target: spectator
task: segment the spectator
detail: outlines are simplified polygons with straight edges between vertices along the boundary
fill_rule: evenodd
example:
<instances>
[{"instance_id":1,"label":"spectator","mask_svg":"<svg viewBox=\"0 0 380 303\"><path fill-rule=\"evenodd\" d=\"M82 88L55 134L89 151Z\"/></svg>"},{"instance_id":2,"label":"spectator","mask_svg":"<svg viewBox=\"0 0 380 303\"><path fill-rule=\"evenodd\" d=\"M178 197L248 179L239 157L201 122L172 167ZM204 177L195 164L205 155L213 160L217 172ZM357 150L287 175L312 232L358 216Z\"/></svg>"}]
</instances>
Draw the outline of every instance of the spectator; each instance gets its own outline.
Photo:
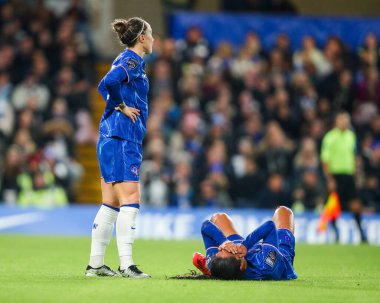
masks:
<instances>
[{"instance_id":1,"label":"spectator","mask_svg":"<svg viewBox=\"0 0 380 303\"><path fill-rule=\"evenodd\" d=\"M9 74L5 72L0 72L0 135L1 141L9 139L13 129L14 119L14 113L13 108L10 101L11 97L12 86L9 80ZM5 146L0 146L1 149Z\"/></svg>"},{"instance_id":2,"label":"spectator","mask_svg":"<svg viewBox=\"0 0 380 303\"><path fill-rule=\"evenodd\" d=\"M373 68L369 68L365 70L363 79L361 79L357 84L356 91L356 107L360 107L363 103L371 103L379 107L380 105L380 82L379 73L377 69Z\"/></svg>"},{"instance_id":3,"label":"spectator","mask_svg":"<svg viewBox=\"0 0 380 303\"><path fill-rule=\"evenodd\" d=\"M73 152L74 144L68 139L73 137L74 123L80 121L77 140L81 142L94 142L96 135L89 120L87 98L90 82L93 78L92 62L88 59L92 56L90 37L82 38L87 21L73 13L75 9L62 17L58 17L41 1L30 1L20 6L16 0L0 6L0 121L0 151L7 155L0 165L1 191L1 197L8 202L21 202L25 204L37 202L36 206L49 206L49 201L64 205L67 201L67 196L74 200L73 185L82 173L79 165L75 160ZM33 170L26 169L26 163L33 163ZM29 160L39 154L41 161ZM72 114L80 111L75 121ZM41 170L36 169L36 163L42 166Z\"/></svg>"},{"instance_id":4,"label":"spectator","mask_svg":"<svg viewBox=\"0 0 380 303\"><path fill-rule=\"evenodd\" d=\"M234 207L243 207L258 208L261 202L258 199L260 191L265 183L263 174L259 170L255 161L253 157L243 157L242 162L243 160L244 171L236 175L237 171L235 171L236 176L231 186L234 199L235 202Z\"/></svg>"},{"instance_id":5,"label":"spectator","mask_svg":"<svg viewBox=\"0 0 380 303\"><path fill-rule=\"evenodd\" d=\"M200 198L197 205L207 207L221 207L221 208L229 207L233 204L232 203L229 197L222 191L220 191L220 189L216 183L209 179L205 179L201 184L201 191Z\"/></svg>"},{"instance_id":6,"label":"spectator","mask_svg":"<svg viewBox=\"0 0 380 303\"><path fill-rule=\"evenodd\" d=\"M261 164L263 170L269 173L278 173L282 174L281 179L284 176L289 176L291 169L291 162L293 154L294 148L293 142L286 137L283 131L278 123L274 122L270 122L267 126L267 130L264 138L260 145L259 163Z\"/></svg>"},{"instance_id":7,"label":"spectator","mask_svg":"<svg viewBox=\"0 0 380 303\"><path fill-rule=\"evenodd\" d=\"M282 58L283 56L286 65L286 69L289 70L293 67L292 61L293 62L291 46L290 45L290 40L288 35L284 33L282 33L277 36L276 41L275 49L282 53Z\"/></svg>"},{"instance_id":8,"label":"spectator","mask_svg":"<svg viewBox=\"0 0 380 303\"><path fill-rule=\"evenodd\" d=\"M196 56L205 59L210 55L210 51L209 46L207 40L204 39L202 31L197 27L190 27L187 32L185 40L179 40L176 47L181 59L181 61L185 62L189 62Z\"/></svg>"},{"instance_id":9,"label":"spectator","mask_svg":"<svg viewBox=\"0 0 380 303\"><path fill-rule=\"evenodd\" d=\"M320 77L325 75L329 73L331 68L329 63L326 59L324 55L316 46L314 38L309 36L303 37L303 47L301 51L295 52L293 62L294 66L298 69L305 69L306 64L312 64L317 70L317 75Z\"/></svg>"},{"instance_id":10,"label":"spectator","mask_svg":"<svg viewBox=\"0 0 380 303\"><path fill-rule=\"evenodd\" d=\"M12 96L12 104L16 110L20 110L26 107L28 107L34 111L43 112L47 109L50 93L46 85L40 84L35 74L29 73L25 78L23 82L16 87Z\"/></svg>"},{"instance_id":11,"label":"spectator","mask_svg":"<svg viewBox=\"0 0 380 303\"><path fill-rule=\"evenodd\" d=\"M360 197L363 202L363 203L367 209L373 212L380 212L380 198L379 181L378 176L374 175L367 175L366 181L363 188L360 191Z\"/></svg>"},{"instance_id":12,"label":"spectator","mask_svg":"<svg viewBox=\"0 0 380 303\"><path fill-rule=\"evenodd\" d=\"M301 178L297 181L294 187L293 195L293 199L294 203L292 207L299 211L299 212L305 209L314 211L319 212L321 211L325 202L326 194L323 186L321 183L321 179L318 170L311 168L306 168L301 174Z\"/></svg>"},{"instance_id":13,"label":"spectator","mask_svg":"<svg viewBox=\"0 0 380 303\"><path fill-rule=\"evenodd\" d=\"M261 208L270 209L274 209L280 205L289 205L290 199L289 195L286 189L284 178L281 174L277 173L271 173L268 178L265 186L260 192L258 196L258 202L259 202L258 206Z\"/></svg>"},{"instance_id":14,"label":"spectator","mask_svg":"<svg viewBox=\"0 0 380 303\"><path fill-rule=\"evenodd\" d=\"M295 156L294 161L294 166L295 172L303 171L303 170L307 169L318 170L320 166L319 157L317 147L314 140L313 139L309 137L305 137L302 141L300 150L298 152Z\"/></svg>"},{"instance_id":15,"label":"spectator","mask_svg":"<svg viewBox=\"0 0 380 303\"><path fill-rule=\"evenodd\" d=\"M369 33L366 37L364 43L364 45L360 48L359 48L358 52L361 62L363 68L367 68L380 69L380 47L378 41L378 37L373 33Z\"/></svg>"}]
</instances>

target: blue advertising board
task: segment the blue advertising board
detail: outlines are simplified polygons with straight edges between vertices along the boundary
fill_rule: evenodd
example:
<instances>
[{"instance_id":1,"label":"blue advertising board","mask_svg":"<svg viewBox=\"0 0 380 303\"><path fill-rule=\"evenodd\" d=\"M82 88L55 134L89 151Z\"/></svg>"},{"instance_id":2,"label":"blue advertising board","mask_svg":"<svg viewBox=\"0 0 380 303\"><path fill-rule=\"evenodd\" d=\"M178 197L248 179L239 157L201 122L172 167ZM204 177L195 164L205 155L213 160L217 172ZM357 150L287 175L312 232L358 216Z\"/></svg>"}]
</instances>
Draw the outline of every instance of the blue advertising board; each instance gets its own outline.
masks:
<instances>
[{"instance_id":1,"label":"blue advertising board","mask_svg":"<svg viewBox=\"0 0 380 303\"><path fill-rule=\"evenodd\" d=\"M158 209L143 207L140 211L137 228L137 237L143 239L181 240L186 239L200 239L200 229L202 222L216 212L226 212L231 216L237 228L244 237L263 222L271 218L273 212L268 210L246 209L223 210L217 209L197 209L181 210L173 208L162 208ZM76 205L63 208L57 208L48 210L28 209L12 206L0 206L0 234L52 235L73 236L90 236L93 221L99 206L88 206ZM334 231L330 228L324 233L318 233L317 229L320 216L313 213L304 213L295 216L295 224L296 228L295 235L298 242L317 244L328 243L333 243L335 239ZM344 244L354 244L359 243L360 237L358 229L352 216L348 213L344 213L337 222L340 235L340 242ZM363 216L363 225L370 244L380 245L380 214Z\"/></svg>"},{"instance_id":2,"label":"blue advertising board","mask_svg":"<svg viewBox=\"0 0 380 303\"><path fill-rule=\"evenodd\" d=\"M366 35L370 32L377 34L380 38L380 19L372 18L317 17L305 16L276 16L252 14L212 13L176 13L171 16L170 29L171 36L176 39L182 39L186 36L186 32L189 27L195 26L201 28L204 35L214 49L220 41L227 41L238 47L242 45L248 32L256 32L260 37L262 42L263 48L267 50L272 48L279 33L285 33L289 35L293 49L297 49L301 48L303 36L312 35L316 40L318 46L322 47L329 36L335 36L340 37L350 48L355 49L362 45Z\"/></svg>"}]
</instances>

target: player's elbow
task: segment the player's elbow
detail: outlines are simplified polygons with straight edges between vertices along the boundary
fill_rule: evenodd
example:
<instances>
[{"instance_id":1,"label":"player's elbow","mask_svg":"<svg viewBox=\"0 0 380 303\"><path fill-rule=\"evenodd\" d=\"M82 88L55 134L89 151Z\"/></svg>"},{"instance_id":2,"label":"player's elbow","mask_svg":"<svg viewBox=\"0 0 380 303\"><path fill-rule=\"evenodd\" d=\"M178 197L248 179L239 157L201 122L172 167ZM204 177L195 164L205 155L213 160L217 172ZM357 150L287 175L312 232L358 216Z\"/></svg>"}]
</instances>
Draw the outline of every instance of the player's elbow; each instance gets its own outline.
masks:
<instances>
[{"instance_id":1,"label":"player's elbow","mask_svg":"<svg viewBox=\"0 0 380 303\"><path fill-rule=\"evenodd\" d=\"M104 84L107 89L108 89L118 84L118 82L115 78L110 75L107 75L104 79Z\"/></svg>"},{"instance_id":2,"label":"player's elbow","mask_svg":"<svg viewBox=\"0 0 380 303\"><path fill-rule=\"evenodd\" d=\"M97 87L98 92L102 94L104 86L104 80L102 80Z\"/></svg>"}]
</instances>

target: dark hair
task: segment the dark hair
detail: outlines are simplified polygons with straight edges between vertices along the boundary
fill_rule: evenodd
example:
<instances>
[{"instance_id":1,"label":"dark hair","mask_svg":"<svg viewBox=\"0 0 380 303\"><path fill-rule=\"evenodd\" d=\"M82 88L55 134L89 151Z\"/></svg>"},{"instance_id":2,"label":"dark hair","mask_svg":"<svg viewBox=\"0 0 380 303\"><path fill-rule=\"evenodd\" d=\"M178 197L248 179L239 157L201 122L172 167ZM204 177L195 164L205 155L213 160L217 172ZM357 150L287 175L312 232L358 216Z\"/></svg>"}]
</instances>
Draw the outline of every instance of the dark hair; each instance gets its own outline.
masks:
<instances>
[{"instance_id":1,"label":"dark hair","mask_svg":"<svg viewBox=\"0 0 380 303\"><path fill-rule=\"evenodd\" d=\"M138 17L134 17L127 20L123 19L115 19L112 23L112 29L116 32L121 43L129 47L133 47L137 42L138 37L142 34L145 34L148 25L146 21Z\"/></svg>"},{"instance_id":2,"label":"dark hair","mask_svg":"<svg viewBox=\"0 0 380 303\"><path fill-rule=\"evenodd\" d=\"M190 272L186 274L178 275L166 278L168 279L172 279L187 280L212 280L213 278L213 277L206 275L202 274L198 274L195 270L190 270Z\"/></svg>"},{"instance_id":3,"label":"dark hair","mask_svg":"<svg viewBox=\"0 0 380 303\"><path fill-rule=\"evenodd\" d=\"M241 264L241 260L236 259L235 257L223 258L215 256L211 261L210 264L209 268L212 276L217 279L226 280L237 280L242 279L243 275L243 273L240 269Z\"/></svg>"}]
</instances>

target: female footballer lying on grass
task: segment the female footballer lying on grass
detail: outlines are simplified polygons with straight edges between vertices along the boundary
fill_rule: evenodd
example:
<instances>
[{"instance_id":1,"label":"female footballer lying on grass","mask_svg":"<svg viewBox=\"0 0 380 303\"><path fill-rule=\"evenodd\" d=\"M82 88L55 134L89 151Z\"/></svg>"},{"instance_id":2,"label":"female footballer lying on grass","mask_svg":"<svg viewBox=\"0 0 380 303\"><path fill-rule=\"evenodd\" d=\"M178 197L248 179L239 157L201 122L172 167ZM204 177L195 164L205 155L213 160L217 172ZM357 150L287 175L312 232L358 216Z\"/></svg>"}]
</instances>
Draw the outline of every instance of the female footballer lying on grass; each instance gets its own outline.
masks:
<instances>
[{"instance_id":1,"label":"female footballer lying on grass","mask_svg":"<svg viewBox=\"0 0 380 303\"><path fill-rule=\"evenodd\" d=\"M295 253L294 220L292 211L283 206L276 209L272 220L264 223L245 238L239 235L234 226L230 217L223 213L217 213L203 223L201 232L206 250L206 257L196 251L193 256L193 263L204 275L190 275L178 276L174 278L212 278L226 280L285 280L296 279L297 275L293 267Z\"/></svg>"}]
</instances>

